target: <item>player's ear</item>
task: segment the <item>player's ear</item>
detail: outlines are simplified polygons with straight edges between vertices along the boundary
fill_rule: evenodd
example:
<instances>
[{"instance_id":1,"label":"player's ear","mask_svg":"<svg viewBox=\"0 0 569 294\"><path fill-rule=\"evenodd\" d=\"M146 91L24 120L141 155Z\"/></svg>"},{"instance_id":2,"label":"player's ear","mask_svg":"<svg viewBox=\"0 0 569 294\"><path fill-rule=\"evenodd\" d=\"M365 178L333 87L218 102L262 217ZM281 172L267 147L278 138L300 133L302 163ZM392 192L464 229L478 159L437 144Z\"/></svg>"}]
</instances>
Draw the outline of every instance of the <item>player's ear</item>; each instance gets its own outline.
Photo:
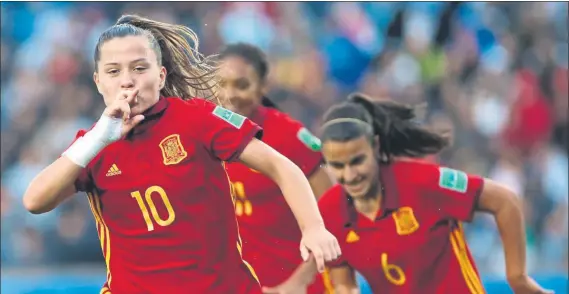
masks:
<instances>
[{"instance_id":1,"label":"player's ear","mask_svg":"<svg viewBox=\"0 0 569 294\"><path fill-rule=\"evenodd\" d=\"M93 77L95 83L98 91L100 95L101 94L102 96L102 91L100 87L100 83L99 76L97 72L94 72Z\"/></svg>"},{"instance_id":2,"label":"player's ear","mask_svg":"<svg viewBox=\"0 0 569 294\"><path fill-rule=\"evenodd\" d=\"M160 72L160 82L159 89L162 90L164 88L165 84L165 80L167 75L167 71L165 67L163 66L162 65Z\"/></svg>"}]
</instances>

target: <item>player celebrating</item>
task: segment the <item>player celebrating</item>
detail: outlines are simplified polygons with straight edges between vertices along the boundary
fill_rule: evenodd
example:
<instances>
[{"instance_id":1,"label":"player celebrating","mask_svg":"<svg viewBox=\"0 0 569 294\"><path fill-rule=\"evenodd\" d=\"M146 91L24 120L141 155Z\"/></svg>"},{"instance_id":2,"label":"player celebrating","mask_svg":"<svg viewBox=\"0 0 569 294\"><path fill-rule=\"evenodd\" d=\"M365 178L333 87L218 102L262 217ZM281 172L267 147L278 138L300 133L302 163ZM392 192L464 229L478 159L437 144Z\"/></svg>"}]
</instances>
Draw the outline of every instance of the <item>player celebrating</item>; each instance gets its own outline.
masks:
<instances>
[{"instance_id":1,"label":"player celebrating","mask_svg":"<svg viewBox=\"0 0 569 294\"><path fill-rule=\"evenodd\" d=\"M260 293L261 289L252 268L241 259L241 248L228 179L223 165L225 161L240 161L268 176L278 184L298 221L302 230L301 252L306 258L309 251L318 256L323 267L324 260L332 260L340 254L337 241L324 227L310 185L300 169L285 157L255 138L261 135L260 127L243 117L203 99L192 99L197 91L212 90L211 80L215 71L187 41L191 39L197 44L194 33L186 27L157 22L136 16L123 16L100 36L96 49L94 79L107 107L98 122L88 132L80 131L74 143L53 163L42 171L31 183L24 196L24 206L33 213L48 212L77 191L86 191L96 220L107 268L107 282L101 292L118 294L155 293Z\"/></svg>"},{"instance_id":2,"label":"player celebrating","mask_svg":"<svg viewBox=\"0 0 569 294\"><path fill-rule=\"evenodd\" d=\"M276 109L270 100L264 96L268 71L268 64L262 50L249 44L239 43L227 46L221 53L220 87L229 109L247 117L264 129L263 142L274 148L299 166L308 179L314 193L318 197L333 185L332 180L322 165L323 159L320 151L320 140L312 135L302 124ZM254 267L262 285L276 286L286 280L299 264L298 245L301 235L292 212L285 202L280 189L270 178L237 162L225 165L234 187L236 196L236 213L239 225L239 231L244 244L243 257ZM321 276L318 275L308 292L322 294L326 290Z\"/></svg>"},{"instance_id":3,"label":"player celebrating","mask_svg":"<svg viewBox=\"0 0 569 294\"><path fill-rule=\"evenodd\" d=\"M489 212L495 217L504 246L508 280L515 293L550 293L537 285L527 274L525 257L526 251L523 218L517 196L502 186L488 179L413 159L406 159L437 153L448 144L446 138L420 127L415 121L412 108L388 101L373 102L357 93L349 101L332 107L325 116L323 125L322 148L326 162L339 183L320 199L319 206L327 227L340 240L343 251L342 258L330 264L330 274L336 293L352 293L357 290L354 271L360 272L370 285L374 293L485 293L465 240L461 223L472 219L474 211ZM288 281L275 289L274 293L298 293L305 279L313 274L312 263L304 263Z\"/></svg>"}]
</instances>

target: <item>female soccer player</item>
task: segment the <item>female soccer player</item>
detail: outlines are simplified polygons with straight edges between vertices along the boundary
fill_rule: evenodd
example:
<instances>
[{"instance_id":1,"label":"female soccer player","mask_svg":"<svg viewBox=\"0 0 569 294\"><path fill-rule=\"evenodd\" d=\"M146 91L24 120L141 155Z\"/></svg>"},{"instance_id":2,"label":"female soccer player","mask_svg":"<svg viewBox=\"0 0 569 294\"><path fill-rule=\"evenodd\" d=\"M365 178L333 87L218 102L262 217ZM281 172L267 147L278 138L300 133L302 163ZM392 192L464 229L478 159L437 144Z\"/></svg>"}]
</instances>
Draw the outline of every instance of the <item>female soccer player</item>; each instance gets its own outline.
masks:
<instances>
[{"instance_id":1,"label":"female soccer player","mask_svg":"<svg viewBox=\"0 0 569 294\"><path fill-rule=\"evenodd\" d=\"M298 165L308 179L315 195L319 197L332 186L332 179L321 164L323 160L320 150L320 140L311 134L302 124L276 109L274 105L265 95L268 70L268 63L263 52L258 48L249 44L239 43L230 45L223 49L220 55L222 61L219 73L220 79L219 83L222 95L228 103L228 108L247 117L264 129L263 141ZM244 245L243 258L251 263L263 285L274 286L283 282L291 275L301 260L298 254L298 242L301 238L301 234L293 214L285 202L280 189L270 178L240 163L236 162L225 165L236 192L236 213L239 225L239 231ZM308 292L321 294L326 292L322 276L318 275Z\"/></svg>"},{"instance_id":2,"label":"female soccer player","mask_svg":"<svg viewBox=\"0 0 569 294\"><path fill-rule=\"evenodd\" d=\"M526 273L524 222L517 195L493 181L456 170L413 159L438 152L447 145L447 139L423 128L415 122L412 108L389 101L372 102L361 94L355 94L346 102L332 107L325 116L323 125L322 150L327 163L339 184L325 193L318 203L327 227L340 241L344 253L340 259L330 264L330 274L336 293L352 293L358 290L353 272L358 271L366 278L374 293L485 293L464 237L462 222L471 220L474 211L489 212L495 217L504 246L508 280L515 293L550 293L537 285ZM302 286L304 280L312 275L313 263L304 263L289 280L269 293L283 293ZM288 293L299 293L298 289Z\"/></svg>"},{"instance_id":3,"label":"female soccer player","mask_svg":"<svg viewBox=\"0 0 569 294\"><path fill-rule=\"evenodd\" d=\"M341 254L337 241L325 228L308 181L296 165L260 141L261 128L243 117L203 99L192 99L194 92L210 90L214 71L188 42L190 38L197 44L194 33L186 27L162 23L135 16L123 16L100 36L96 49L94 81L107 106L98 122L88 132L80 131L74 143L53 163L42 171L31 183L24 196L24 205L32 213L47 213L77 191L86 191L95 217L107 266L107 281L101 292L118 294L155 293L260 293L261 289L252 268L241 259L241 248L229 183L223 164L227 161L240 161L268 176L278 184L297 219L302 231L301 254L307 258L309 251L320 258L321 265Z\"/></svg>"}]
</instances>

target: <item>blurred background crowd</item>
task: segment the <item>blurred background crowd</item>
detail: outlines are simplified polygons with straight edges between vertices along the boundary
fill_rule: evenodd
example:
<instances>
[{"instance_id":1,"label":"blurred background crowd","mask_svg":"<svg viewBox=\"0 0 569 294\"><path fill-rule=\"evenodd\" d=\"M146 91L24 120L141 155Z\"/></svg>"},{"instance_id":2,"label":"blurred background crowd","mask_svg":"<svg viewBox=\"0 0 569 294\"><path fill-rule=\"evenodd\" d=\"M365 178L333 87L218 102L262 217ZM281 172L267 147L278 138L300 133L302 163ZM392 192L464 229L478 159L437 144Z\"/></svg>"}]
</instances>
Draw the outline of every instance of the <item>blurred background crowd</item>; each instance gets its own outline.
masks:
<instances>
[{"instance_id":1,"label":"blurred background crowd","mask_svg":"<svg viewBox=\"0 0 569 294\"><path fill-rule=\"evenodd\" d=\"M526 214L530 273L568 273L568 143L567 139L568 113L568 6L565 2L505 3L429 3L284 2L194 3L109 2L91 3L53 2L11 3L1 2L1 267L103 263L92 215L85 197L81 194L53 212L40 216L27 213L20 202L29 181L68 146L79 128L89 128L102 112L103 103L92 81L94 48L99 34L124 13L136 13L163 21L187 25L200 35L200 51L208 55L218 52L224 44L242 41L260 46L270 58L271 98L283 109L318 133L319 118L330 105L345 98L348 92L358 90L371 95L414 104L428 102L421 119L423 123L454 134L454 146L431 160L503 182L523 198ZM493 219L479 214L467 228L469 243L483 276L504 276L501 244Z\"/></svg>"}]
</instances>

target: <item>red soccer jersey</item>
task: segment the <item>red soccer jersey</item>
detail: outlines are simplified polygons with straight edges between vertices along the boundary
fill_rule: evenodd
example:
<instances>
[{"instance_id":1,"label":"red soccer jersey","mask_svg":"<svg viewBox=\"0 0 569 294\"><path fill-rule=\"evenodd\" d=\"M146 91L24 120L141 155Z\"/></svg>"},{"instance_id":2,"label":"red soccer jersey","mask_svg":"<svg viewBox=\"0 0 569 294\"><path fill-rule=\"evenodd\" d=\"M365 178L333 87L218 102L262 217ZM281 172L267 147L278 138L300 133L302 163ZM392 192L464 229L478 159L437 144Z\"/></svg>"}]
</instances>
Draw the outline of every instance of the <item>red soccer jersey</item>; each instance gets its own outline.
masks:
<instances>
[{"instance_id":1,"label":"red soccer jersey","mask_svg":"<svg viewBox=\"0 0 569 294\"><path fill-rule=\"evenodd\" d=\"M77 190L86 192L96 221L105 260L108 268L106 287L114 294L157 293L260 293L260 287L252 268L242 260L240 243L229 181L222 162L236 160L242 151L254 136L260 136L261 128L243 117L201 99L186 101L176 98L161 98L159 102L145 114L146 120L126 137L106 147L84 170L76 182ZM78 137L86 133L80 130Z\"/></svg>"},{"instance_id":2,"label":"red soccer jersey","mask_svg":"<svg viewBox=\"0 0 569 294\"><path fill-rule=\"evenodd\" d=\"M339 185L332 188L319 200L319 206L327 227L337 238L340 243L343 255L329 266L349 265L364 276L375 293L431 293L444 294L471 293L482 294L484 290L464 237L461 221L470 221L479 195L483 187L483 178L425 162L397 160L390 165L381 167L381 181L384 192L384 200L375 222L356 211L351 200Z\"/></svg>"},{"instance_id":3,"label":"red soccer jersey","mask_svg":"<svg viewBox=\"0 0 569 294\"><path fill-rule=\"evenodd\" d=\"M301 233L293 214L286 202L279 187L269 178L255 171L240 163L229 163L226 167L236 192L236 214L238 218L240 232L244 245L243 257L254 267L262 285L275 286L285 281L302 261L300 256L299 245L301 238ZM323 161L322 155L319 151L320 141L309 132L302 124L276 109L261 107L250 119L264 128L263 141L278 151L299 166L307 177L311 176L320 166ZM309 290L309 293L325 293L323 279L319 275Z\"/></svg>"}]
</instances>

